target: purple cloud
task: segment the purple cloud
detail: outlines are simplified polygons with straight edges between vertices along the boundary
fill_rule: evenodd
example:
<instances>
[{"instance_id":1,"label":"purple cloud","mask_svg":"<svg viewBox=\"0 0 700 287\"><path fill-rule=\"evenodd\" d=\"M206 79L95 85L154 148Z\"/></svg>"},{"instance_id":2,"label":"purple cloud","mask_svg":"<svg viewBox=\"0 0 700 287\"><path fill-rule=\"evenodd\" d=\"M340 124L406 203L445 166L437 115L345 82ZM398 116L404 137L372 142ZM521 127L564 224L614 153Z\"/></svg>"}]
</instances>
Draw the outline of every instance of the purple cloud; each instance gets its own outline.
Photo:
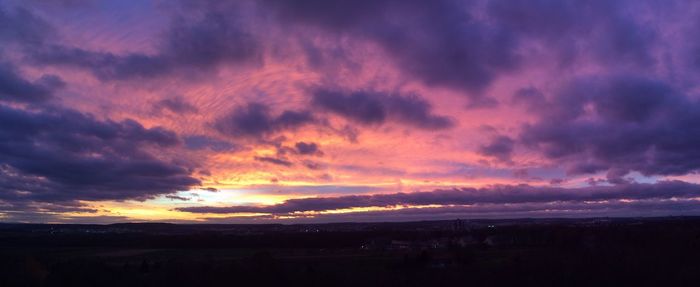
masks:
<instances>
[{"instance_id":1,"label":"purple cloud","mask_svg":"<svg viewBox=\"0 0 700 287\"><path fill-rule=\"evenodd\" d=\"M187 101L184 97L180 96L176 96L157 101L153 106L155 110L159 112L163 110L167 110L173 113L179 114L183 114L196 113L199 111L196 107Z\"/></svg>"},{"instance_id":2,"label":"purple cloud","mask_svg":"<svg viewBox=\"0 0 700 287\"><path fill-rule=\"evenodd\" d=\"M56 31L45 21L26 8L16 7L10 9L0 6L0 40L7 44L12 43L19 44L25 46L34 46L43 44L47 38L51 38L52 34Z\"/></svg>"},{"instance_id":3,"label":"purple cloud","mask_svg":"<svg viewBox=\"0 0 700 287\"><path fill-rule=\"evenodd\" d=\"M289 199L280 204L265 206L243 206L213 207L205 206L176 208L180 211L196 213L269 213L277 214L310 211L321 211L365 207L387 207L401 205L413 206L418 205L454 205L499 204L547 203L569 202L580 203L591 201L664 199L679 198L692 198L700 196L700 186L694 184L677 181L667 181L654 184L630 184L611 186L600 186L577 188L543 187L537 187L525 185L503 185L480 188L466 188L425 192L381 194L371 195L354 195L335 197L322 197L295 199Z\"/></svg>"},{"instance_id":4,"label":"purple cloud","mask_svg":"<svg viewBox=\"0 0 700 287\"><path fill-rule=\"evenodd\" d=\"M277 115L273 115L268 107L260 103L250 103L245 106L241 106L232 111L227 115L217 120L214 124L215 129L223 134L227 135L249 137L261 137L285 130L292 130L314 122L315 120L312 114L307 111L298 111L286 110Z\"/></svg>"},{"instance_id":5,"label":"purple cloud","mask_svg":"<svg viewBox=\"0 0 700 287\"><path fill-rule=\"evenodd\" d=\"M540 121L525 126L520 137L522 143L541 152L548 158L563 162L572 174L589 173L609 170L638 171L648 175L677 175L692 172L700 168L700 155L696 148L700 143L700 133L695 127L700 118L700 104L661 81L640 77L623 75L616 76L585 78L576 80L569 84L547 105L540 110Z\"/></svg>"},{"instance_id":6,"label":"purple cloud","mask_svg":"<svg viewBox=\"0 0 700 287\"><path fill-rule=\"evenodd\" d=\"M80 47L57 44L46 44L36 47L30 51L29 57L34 64L80 68L88 70L98 78L104 81L114 80L147 79L167 75L182 70L192 69L207 70L214 69L224 63L235 63L243 65L249 65L260 61L261 55L261 48L258 40L243 27L234 21L230 21L233 10L224 14L220 11L212 11L206 10L201 17L174 17L162 40L157 45L159 50L157 54L134 53L118 54L108 52L87 50Z\"/></svg>"},{"instance_id":7,"label":"purple cloud","mask_svg":"<svg viewBox=\"0 0 700 287\"><path fill-rule=\"evenodd\" d=\"M489 85L498 72L515 69L519 63L513 34L475 19L470 14L472 8L470 3L455 1L403 1L391 0L333 1L311 0L285 1L268 0L262 2L276 14L280 22L303 26L306 25L318 27L333 35L347 34L374 42L384 49L394 62L407 73L412 75L429 85L435 85L478 92Z\"/></svg>"},{"instance_id":8,"label":"purple cloud","mask_svg":"<svg viewBox=\"0 0 700 287\"><path fill-rule=\"evenodd\" d=\"M355 92L336 90L318 89L313 94L312 101L313 105L321 109L341 116L351 121L365 125L381 124L390 119L407 125L425 129L444 129L452 127L454 123L450 118L432 114L432 107L427 101L415 94L405 95L388 94L368 91L355 91Z\"/></svg>"},{"instance_id":9,"label":"purple cloud","mask_svg":"<svg viewBox=\"0 0 700 287\"><path fill-rule=\"evenodd\" d=\"M103 200L144 199L200 185L199 180L191 176L192 167L180 163L159 158L151 153L151 148L166 149L179 145L179 140L173 132L159 127L146 128L131 119L119 122L97 120L93 116L68 109L45 109L34 111L25 111L0 105L0 192L0 199L6 202L61 202L77 200Z\"/></svg>"},{"instance_id":10,"label":"purple cloud","mask_svg":"<svg viewBox=\"0 0 700 287\"><path fill-rule=\"evenodd\" d=\"M239 149L240 147L225 141L215 139L210 137L199 135L195 135L191 136L184 137L185 147L192 150L198 150L209 149L213 151L219 152L234 151Z\"/></svg>"},{"instance_id":11,"label":"purple cloud","mask_svg":"<svg viewBox=\"0 0 700 287\"><path fill-rule=\"evenodd\" d=\"M15 67L7 63L0 63L0 100L15 102L32 103L45 101L52 97L54 90L64 86L65 84L59 77L52 75L45 75L41 78L32 82L26 80L23 76L19 74Z\"/></svg>"},{"instance_id":12,"label":"purple cloud","mask_svg":"<svg viewBox=\"0 0 700 287\"><path fill-rule=\"evenodd\" d=\"M293 163L287 160L282 158L268 157L261 157L257 156L253 158L257 161L274 164L274 165L278 165L282 166L289 167L293 165Z\"/></svg>"},{"instance_id":13,"label":"purple cloud","mask_svg":"<svg viewBox=\"0 0 700 287\"><path fill-rule=\"evenodd\" d=\"M478 152L483 155L493 157L501 161L506 162L511 162L511 156L513 152L515 141L509 137L505 136L497 136L491 140L488 144L483 145L479 148Z\"/></svg>"},{"instance_id":14,"label":"purple cloud","mask_svg":"<svg viewBox=\"0 0 700 287\"><path fill-rule=\"evenodd\" d=\"M310 143L304 142L297 142L295 145L296 150L298 154L305 155L321 155L323 154L318 145L318 144L311 142Z\"/></svg>"}]
</instances>

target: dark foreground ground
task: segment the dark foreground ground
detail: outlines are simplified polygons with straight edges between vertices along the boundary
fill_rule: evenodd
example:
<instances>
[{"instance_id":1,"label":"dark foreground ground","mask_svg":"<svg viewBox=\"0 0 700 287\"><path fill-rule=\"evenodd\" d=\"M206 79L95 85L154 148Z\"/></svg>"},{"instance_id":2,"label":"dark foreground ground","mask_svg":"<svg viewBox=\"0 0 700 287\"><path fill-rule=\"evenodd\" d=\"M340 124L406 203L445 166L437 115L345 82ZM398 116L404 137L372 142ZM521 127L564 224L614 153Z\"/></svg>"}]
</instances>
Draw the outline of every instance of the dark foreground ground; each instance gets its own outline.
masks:
<instances>
[{"instance_id":1,"label":"dark foreground ground","mask_svg":"<svg viewBox=\"0 0 700 287\"><path fill-rule=\"evenodd\" d=\"M182 225L160 224L71 225L46 225L0 224L0 286L350 286L700 286L700 218L655 218L649 219L505 220L447 221L400 223L357 223L310 225Z\"/></svg>"}]
</instances>

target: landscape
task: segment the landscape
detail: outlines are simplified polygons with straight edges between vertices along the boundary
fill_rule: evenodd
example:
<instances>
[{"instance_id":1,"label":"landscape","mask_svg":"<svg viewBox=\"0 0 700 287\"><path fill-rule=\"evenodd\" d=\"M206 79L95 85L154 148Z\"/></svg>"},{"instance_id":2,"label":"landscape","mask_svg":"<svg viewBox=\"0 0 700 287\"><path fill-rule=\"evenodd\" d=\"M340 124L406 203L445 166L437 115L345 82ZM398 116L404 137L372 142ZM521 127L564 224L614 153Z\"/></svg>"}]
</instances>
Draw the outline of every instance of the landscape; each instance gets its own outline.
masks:
<instances>
[{"instance_id":1,"label":"landscape","mask_svg":"<svg viewBox=\"0 0 700 287\"><path fill-rule=\"evenodd\" d=\"M700 278L700 72L700 0L0 0L0 286L455 286L693 286Z\"/></svg>"},{"instance_id":2,"label":"landscape","mask_svg":"<svg viewBox=\"0 0 700 287\"><path fill-rule=\"evenodd\" d=\"M665 217L661 218L628 218L481 220L428 221L421 222L309 224L301 225L236 225L206 224L184 225L148 223L88 225L0 224L0 285L5 286L356 286L678 286L693 286L700 278L700 217Z\"/></svg>"}]
</instances>

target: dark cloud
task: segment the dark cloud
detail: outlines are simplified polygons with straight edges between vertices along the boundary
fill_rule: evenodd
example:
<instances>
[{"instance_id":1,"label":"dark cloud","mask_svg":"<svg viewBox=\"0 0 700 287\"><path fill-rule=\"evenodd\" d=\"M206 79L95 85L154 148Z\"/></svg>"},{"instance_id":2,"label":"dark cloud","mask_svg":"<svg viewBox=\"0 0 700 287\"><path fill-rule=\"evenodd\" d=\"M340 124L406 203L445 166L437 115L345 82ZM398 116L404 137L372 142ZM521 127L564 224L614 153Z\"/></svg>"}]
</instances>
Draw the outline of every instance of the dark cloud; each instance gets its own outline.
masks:
<instances>
[{"instance_id":1,"label":"dark cloud","mask_svg":"<svg viewBox=\"0 0 700 287\"><path fill-rule=\"evenodd\" d=\"M260 55L260 47L256 39L241 26L239 22L231 21L232 16L239 16L217 11L206 11L204 16L194 21L187 21L187 19L179 18L174 19L173 24L170 28L163 44L164 57L177 64L203 68L212 67L225 62L241 63L257 59Z\"/></svg>"},{"instance_id":2,"label":"dark cloud","mask_svg":"<svg viewBox=\"0 0 700 287\"><path fill-rule=\"evenodd\" d=\"M700 208L695 200L666 200L662 201L650 200L643 200L634 202L618 201L599 202L591 203L573 202L552 204L548 203L533 203L506 205L498 204L482 204L467 206L435 207L427 208L407 208L396 210L383 210L328 214L318 214L311 217L290 219L295 222L328 222L337 221L344 222L353 221L372 222L399 221L452 220L456 218L555 218L578 217L606 217L663 216L696 215L700 214Z\"/></svg>"},{"instance_id":3,"label":"dark cloud","mask_svg":"<svg viewBox=\"0 0 700 287\"><path fill-rule=\"evenodd\" d=\"M94 0L60 0L52 1L32 0L22 1L24 2L28 2L32 4L32 6L45 6L51 8L67 9L71 9L89 7L93 5L97 4L98 1Z\"/></svg>"},{"instance_id":4,"label":"dark cloud","mask_svg":"<svg viewBox=\"0 0 700 287\"><path fill-rule=\"evenodd\" d=\"M383 123L386 118L386 109L379 98L384 95L360 92L346 94L338 91L321 90L314 92L312 101L314 105L359 123L366 124L374 124Z\"/></svg>"},{"instance_id":5,"label":"dark cloud","mask_svg":"<svg viewBox=\"0 0 700 287\"><path fill-rule=\"evenodd\" d=\"M4 7L0 6L0 39L4 44L15 43L22 45L40 45L54 34L53 28L47 23L29 10L19 7L8 9Z\"/></svg>"},{"instance_id":6,"label":"dark cloud","mask_svg":"<svg viewBox=\"0 0 700 287\"><path fill-rule=\"evenodd\" d=\"M478 151L481 154L486 156L493 157L501 161L506 162L511 162L511 158L515 144L515 141L509 137L505 136L496 136L487 144L480 147Z\"/></svg>"},{"instance_id":7,"label":"dark cloud","mask_svg":"<svg viewBox=\"0 0 700 287\"><path fill-rule=\"evenodd\" d=\"M277 165L284 166L288 167L293 165L293 163L287 160L282 158L269 157L261 156L263 157L257 156L253 158L257 161L274 164Z\"/></svg>"},{"instance_id":8,"label":"dark cloud","mask_svg":"<svg viewBox=\"0 0 700 287\"><path fill-rule=\"evenodd\" d=\"M217 120L214 124L215 129L224 134L229 135L243 137L263 137L280 131L293 130L305 125L313 123L315 120L312 114L307 111L296 111L286 110L277 115L273 115L268 107L259 103L250 103L245 106L241 106L235 109L225 116Z\"/></svg>"},{"instance_id":9,"label":"dark cloud","mask_svg":"<svg viewBox=\"0 0 700 287\"><path fill-rule=\"evenodd\" d=\"M176 146L180 142L174 133L159 127L147 128L132 120L118 122L97 120L93 116L66 109L45 109L33 111L25 111L0 105L0 200L14 204L30 202L46 202L53 203L77 200L104 200L145 199L158 195L186 189L201 183L191 176L191 167L153 155L152 150L161 150Z\"/></svg>"},{"instance_id":10,"label":"dark cloud","mask_svg":"<svg viewBox=\"0 0 700 287\"><path fill-rule=\"evenodd\" d=\"M321 155L322 153L317 144L312 142L311 143L301 142L297 142L295 145L296 150L299 154L304 155Z\"/></svg>"},{"instance_id":11,"label":"dark cloud","mask_svg":"<svg viewBox=\"0 0 700 287\"><path fill-rule=\"evenodd\" d=\"M185 147L192 150L197 150L208 149L219 152L234 151L240 149L240 147L225 141L215 139L210 137L199 135L194 135L192 136L188 136L184 138Z\"/></svg>"},{"instance_id":12,"label":"dark cloud","mask_svg":"<svg viewBox=\"0 0 700 287\"><path fill-rule=\"evenodd\" d=\"M511 30L516 30L523 34L535 36L553 40L568 33L579 32L577 25L579 21L581 9L576 9L588 4L581 1L526 1L517 0L513 1L488 1L487 10L490 16L499 20L500 23Z\"/></svg>"},{"instance_id":13,"label":"dark cloud","mask_svg":"<svg viewBox=\"0 0 700 287\"><path fill-rule=\"evenodd\" d=\"M536 112L540 109L546 105L547 101L543 93L539 90L533 87L529 87L518 89L513 95L511 101L515 104L521 105L525 107L532 112Z\"/></svg>"},{"instance_id":14,"label":"dark cloud","mask_svg":"<svg viewBox=\"0 0 700 287\"><path fill-rule=\"evenodd\" d=\"M700 39L694 36L694 40L692 40L690 45L684 53L682 58L685 65L695 72L694 76L698 75L695 73L700 72ZM696 34L700 33L700 21L696 21L696 22L687 34Z\"/></svg>"},{"instance_id":15,"label":"dark cloud","mask_svg":"<svg viewBox=\"0 0 700 287\"><path fill-rule=\"evenodd\" d=\"M608 171L618 174L617 178L631 171L638 171L647 175L680 175L696 171L700 166L700 153L696 147L700 144L700 131L696 128L700 118L700 104L660 81L641 77L621 75L617 76L585 78L576 80L566 86L545 106L539 111L540 121L525 126L520 137L522 143L541 152L548 158L559 161L569 168L569 172L575 174Z\"/></svg>"},{"instance_id":16,"label":"dark cloud","mask_svg":"<svg viewBox=\"0 0 700 287\"><path fill-rule=\"evenodd\" d=\"M46 45L32 50L29 56L35 64L67 66L90 70L98 78L102 80L126 80L136 78L152 78L186 69L191 72L212 69L224 63L235 63L241 65L251 64L260 61L260 49L258 41L237 22L226 20L234 18L214 11L206 11L203 16L195 19L175 17L170 28L166 31L165 36L158 46L159 50L158 54L143 54L139 53L117 54L107 52L86 50L82 48L59 45Z\"/></svg>"},{"instance_id":17,"label":"dark cloud","mask_svg":"<svg viewBox=\"0 0 700 287\"><path fill-rule=\"evenodd\" d=\"M454 123L449 117L433 115L431 105L424 99L415 94L403 95L387 94L378 92L364 91L348 91L319 89L313 92L312 104L321 109L341 116L356 123L367 125L381 124L390 119L403 124L425 129L444 129L452 127Z\"/></svg>"},{"instance_id":18,"label":"dark cloud","mask_svg":"<svg viewBox=\"0 0 700 287\"><path fill-rule=\"evenodd\" d=\"M318 162L310 161L306 160L308 161L304 161L304 166L312 170L320 170L324 168L324 165Z\"/></svg>"},{"instance_id":19,"label":"dark cloud","mask_svg":"<svg viewBox=\"0 0 700 287\"><path fill-rule=\"evenodd\" d=\"M440 116L432 114L432 106L424 99L415 94L403 95L405 96L394 95L387 97L385 101L386 108L389 113L390 117L394 117L400 122L420 128L429 129L446 129L454 126L454 122L449 118L445 116Z\"/></svg>"},{"instance_id":20,"label":"dark cloud","mask_svg":"<svg viewBox=\"0 0 700 287\"><path fill-rule=\"evenodd\" d=\"M198 111L197 107L188 102L184 97L180 96L177 96L169 98L163 99L154 103L153 107L157 111L167 110L173 113L182 114L197 113Z\"/></svg>"},{"instance_id":21,"label":"dark cloud","mask_svg":"<svg viewBox=\"0 0 700 287\"><path fill-rule=\"evenodd\" d=\"M70 216L49 212L33 211L29 212L21 211L11 211L3 213L3 221L6 222L29 223L36 223L59 222L70 224L106 224L133 221L135 219L124 216L83 215L77 216Z\"/></svg>"},{"instance_id":22,"label":"dark cloud","mask_svg":"<svg viewBox=\"0 0 700 287\"><path fill-rule=\"evenodd\" d=\"M653 64L652 48L656 37L655 27L643 22L638 22L629 14L649 8L655 10L664 9L663 5L649 1L583 1L575 0L561 1L553 0L537 1L518 0L514 1L489 1L486 10L491 19L520 38L541 41L548 46L548 53L558 58L562 65L572 64L581 54L588 53L602 63L628 63L644 66Z\"/></svg>"},{"instance_id":23,"label":"dark cloud","mask_svg":"<svg viewBox=\"0 0 700 287\"><path fill-rule=\"evenodd\" d=\"M645 201L627 202L621 201L586 203L562 203L555 205L544 203L507 205L487 204L464 206L417 208L406 208L395 210L383 210L327 214L316 214L312 217L305 217L297 215L297 218L291 219L284 222L347 222L351 221L372 222L401 221L452 220L456 218L485 218L489 219L498 218L508 219L517 218L538 218L607 217L662 216L683 216L700 214L700 208L694 200L684 200L682 201ZM208 218L213 222L222 222L220 218ZM269 219L275 219L274 215L267 215Z\"/></svg>"},{"instance_id":24,"label":"dark cloud","mask_svg":"<svg viewBox=\"0 0 700 287\"><path fill-rule=\"evenodd\" d=\"M166 195L165 197L172 200L189 201L191 198L175 195Z\"/></svg>"},{"instance_id":25,"label":"dark cloud","mask_svg":"<svg viewBox=\"0 0 700 287\"><path fill-rule=\"evenodd\" d=\"M7 63L0 63L0 100L15 102L34 103L45 101L51 97L55 89L65 86L63 81L55 75L46 75L36 81L32 82L26 80L23 76L19 74L15 67Z\"/></svg>"},{"instance_id":26,"label":"dark cloud","mask_svg":"<svg viewBox=\"0 0 700 287\"><path fill-rule=\"evenodd\" d=\"M551 185L558 185L563 183L567 180L560 178L554 178L556 179L551 179L550 182Z\"/></svg>"},{"instance_id":27,"label":"dark cloud","mask_svg":"<svg viewBox=\"0 0 700 287\"><path fill-rule=\"evenodd\" d=\"M490 84L499 72L515 69L519 62L516 50L516 40L510 32L476 19L472 16L469 2L443 0L435 1L364 0L358 1L339 0L335 1L313 0L281 1L277 0L262 1L273 11L284 26L288 23L314 26L326 31L333 35L351 35L358 38L370 40L379 45L403 71L420 79L428 85L436 85L478 92Z\"/></svg>"},{"instance_id":28,"label":"dark cloud","mask_svg":"<svg viewBox=\"0 0 700 287\"><path fill-rule=\"evenodd\" d=\"M358 207L385 207L407 205L448 205L501 204L552 203L580 203L591 201L636 200L683 198L687 199L700 196L700 186L693 184L677 181L666 181L653 184L631 184L611 186L599 186L578 188L539 187L524 185L502 185L483 188L467 188L447 190L438 190L430 192L400 193L368 195L354 195L335 197L322 197L295 199L289 199L280 204L264 206L196 207L185 207L176 209L182 211L196 213L266 213L276 214L309 211L321 211L342 209Z\"/></svg>"},{"instance_id":29,"label":"dark cloud","mask_svg":"<svg viewBox=\"0 0 700 287\"><path fill-rule=\"evenodd\" d=\"M170 62L164 57L140 54L117 55L109 52L94 51L90 51L80 48L55 45L49 45L33 50L29 56L33 63L41 65L50 65L63 66L86 69L91 72L98 78L102 80L123 80L137 78L151 78L172 72L172 67Z\"/></svg>"},{"instance_id":30,"label":"dark cloud","mask_svg":"<svg viewBox=\"0 0 700 287\"><path fill-rule=\"evenodd\" d=\"M314 122L315 120L313 116L310 112L306 111L299 111L285 110L284 112L270 122L271 126L273 130L278 129L284 129L282 130L290 129L294 129L301 126Z\"/></svg>"},{"instance_id":31,"label":"dark cloud","mask_svg":"<svg viewBox=\"0 0 700 287\"><path fill-rule=\"evenodd\" d=\"M227 3L186 4L169 10L178 11L156 46L157 52L152 54L138 53L118 54L60 45L42 45L27 53L38 64L71 66L89 70L102 80L121 80L137 78L150 78L183 70L190 72L208 70L227 64L241 66L261 64L263 57L265 35L255 32L268 30L255 28L271 24L280 28L282 32L299 39L313 66L318 66L320 54L327 58L345 57L347 46L318 47L308 44L320 36L335 42L342 38L354 43L371 42L386 52L387 57L409 76L419 79L425 84L467 91L476 107L488 107L496 103L491 99L483 99L483 91L499 76L520 69L524 52L534 43L547 47L547 54L558 58L562 64L573 63L583 55L583 60L595 59L599 63L631 64L648 67L655 63L654 50L659 39L654 22L638 20L630 14L665 7L650 0L642 3L622 1L487 1L482 5L472 1L437 0L428 2L420 0L264 0L251 5L245 2ZM39 39L46 33L41 21L35 17L19 17L24 12L0 14L9 27L30 27L22 29L8 29L7 34L14 38ZM275 53L286 54L269 39Z\"/></svg>"},{"instance_id":32,"label":"dark cloud","mask_svg":"<svg viewBox=\"0 0 700 287\"><path fill-rule=\"evenodd\" d=\"M467 111L468 110L483 109L490 109L495 108L499 106L499 101L496 99L491 97L485 96L480 96L482 97L472 99L466 106Z\"/></svg>"},{"instance_id":33,"label":"dark cloud","mask_svg":"<svg viewBox=\"0 0 700 287\"><path fill-rule=\"evenodd\" d=\"M520 69L523 55L534 43L547 47L546 53L563 67L579 62L594 60L604 65L629 65L648 67L655 64L654 51L658 39L657 24L639 19L633 15L666 9L665 5L652 1L548 1L487 1L477 5L474 1L366 0L357 1L339 0L330 1L320 0L265 0L262 9L272 11L284 27L292 23L307 31L309 27L316 27L331 39L349 36L353 39L370 41L382 48L390 59L403 71L427 84L468 91L474 102L472 107L489 107L494 101L484 101L482 91L499 76Z\"/></svg>"},{"instance_id":34,"label":"dark cloud","mask_svg":"<svg viewBox=\"0 0 700 287\"><path fill-rule=\"evenodd\" d=\"M8 204L3 204L2 200L0 200L0 213L4 216L3 220L4 222L16 220L21 221L25 221L33 217L44 217L50 214L63 213L82 213L86 215L98 212L97 209L87 207L81 202L74 200L69 200L53 202L39 202L15 201Z\"/></svg>"}]
</instances>

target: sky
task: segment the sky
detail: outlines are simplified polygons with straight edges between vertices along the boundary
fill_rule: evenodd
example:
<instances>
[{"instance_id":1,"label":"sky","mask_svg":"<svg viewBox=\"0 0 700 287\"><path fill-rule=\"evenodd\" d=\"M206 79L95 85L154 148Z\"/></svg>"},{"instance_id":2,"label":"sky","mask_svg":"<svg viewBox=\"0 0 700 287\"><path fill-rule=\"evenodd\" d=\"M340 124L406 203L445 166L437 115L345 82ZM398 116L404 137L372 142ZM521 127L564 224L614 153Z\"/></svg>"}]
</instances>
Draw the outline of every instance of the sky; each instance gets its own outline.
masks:
<instances>
[{"instance_id":1,"label":"sky","mask_svg":"<svg viewBox=\"0 0 700 287\"><path fill-rule=\"evenodd\" d=\"M429 220L462 218L583 217L700 215L700 1L432 0L263 0L213 1L0 0L0 222L97 223L156 221L180 223L280 223Z\"/></svg>"}]
</instances>

